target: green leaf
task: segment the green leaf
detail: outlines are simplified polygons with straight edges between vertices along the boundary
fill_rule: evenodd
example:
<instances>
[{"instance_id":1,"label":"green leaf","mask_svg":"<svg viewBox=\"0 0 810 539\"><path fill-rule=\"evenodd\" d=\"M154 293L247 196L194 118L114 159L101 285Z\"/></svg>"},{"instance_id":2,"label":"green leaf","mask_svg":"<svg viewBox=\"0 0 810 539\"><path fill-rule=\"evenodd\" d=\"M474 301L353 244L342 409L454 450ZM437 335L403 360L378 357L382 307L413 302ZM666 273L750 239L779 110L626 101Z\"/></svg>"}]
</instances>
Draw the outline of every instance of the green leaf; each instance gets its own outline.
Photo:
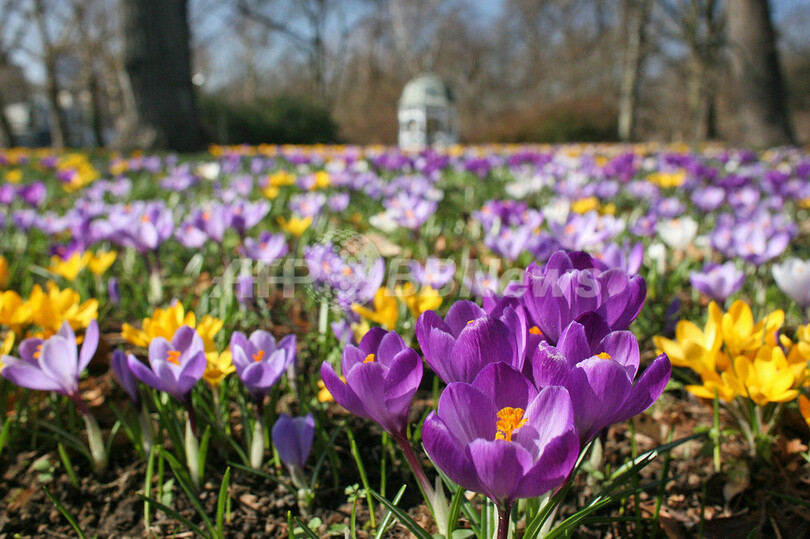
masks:
<instances>
[{"instance_id":1,"label":"green leaf","mask_svg":"<svg viewBox=\"0 0 810 539\"><path fill-rule=\"evenodd\" d=\"M297 492L281 479L261 470L257 470L248 466L233 462L229 462L227 466L256 475L272 482L285 488L290 492L294 494Z\"/></svg>"},{"instance_id":2,"label":"green leaf","mask_svg":"<svg viewBox=\"0 0 810 539\"><path fill-rule=\"evenodd\" d=\"M47 488L43 486L43 490L58 510L69 523L80 539L86 539L86 537L75 518L70 514L64 506Z\"/></svg>"},{"instance_id":3,"label":"green leaf","mask_svg":"<svg viewBox=\"0 0 810 539\"><path fill-rule=\"evenodd\" d=\"M4 422L2 430L0 430L0 455L2 455L3 450L8 440L11 427L11 419L7 418Z\"/></svg>"},{"instance_id":4,"label":"green leaf","mask_svg":"<svg viewBox=\"0 0 810 539\"><path fill-rule=\"evenodd\" d=\"M231 471L230 467L227 467L221 483L217 504L216 517L216 527L218 534L219 539L224 537L224 528L223 530L225 508L228 495L228 490L230 482Z\"/></svg>"},{"instance_id":5,"label":"green leaf","mask_svg":"<svg viewBox=\"0 0 810 539\"><path fill-rule=\"evenodd\" d=\"M408 514L388 500L372 489L369 489L370 494L389 509L390 512L394 514L399 521L403 525L415 536L419 539L432 539L432 536L425 530L418 525Z\"/></svg>"},{"instance_id":6,"label":"green leaf","mask_svg":"<svg viewBox=\"0 0 810 539\"><path fill-rule=\"evenodd\" d=\"M79 483L74 470L69 456L63 444L60 441L57 445L58 450L62 463L69 478L72 484L75 488L79 488Z\"/></svg>"},{"instance_id":7,"label":"green leaf","mask_svg":"<svg viewBox=\"0 0 810 539\"><path fill-rule=\"evenodd\" d=\"M393 513L389 510L385 515L379 527L375 536L375 539L381 539L383 534L387 529L391 523L393 517ZM406 485L402 485L393 500L393 504L398 504L404 494L407 486Z\"/></svg>"},{"instance_id":8,"label":"green leaf","mask_svg":"<svg viewBox=\"0 0 810 539\"><path fill-rule=\"evenodd\" d=\"M140 498L151 505L153 505L157 508L178 521L196 534L201 537L212 537L180 513L172 508L165 505L153 498L142 494L137 494Z\"/></svg>"},{"instance_id":9,"label":"green leaf","mask_svg":"<svg viewBox=\"0 0 810 539\"><path fill-rule=\"evenodd\" d=\"M299 526L303 531L304 535L305 535L311 539L319 539L317 535L302 521L298 517L294 517L294 520Z\"/></svg>"},{"instance_id":10,"label":"green leaf","mask_svg":"<svg viewBox=\"0 0 810 539\"><path fill-rule=\"evenodd\" d=\"M203 521L209 532L209 537L216 537L216 530L211 520L200 503L194 490L187 479L188 475L185 469L176 458L165 450L161 448L161 452L169 463L172 469L178 484L185 493L190 502Z\"/></svg>"}]
</instances>

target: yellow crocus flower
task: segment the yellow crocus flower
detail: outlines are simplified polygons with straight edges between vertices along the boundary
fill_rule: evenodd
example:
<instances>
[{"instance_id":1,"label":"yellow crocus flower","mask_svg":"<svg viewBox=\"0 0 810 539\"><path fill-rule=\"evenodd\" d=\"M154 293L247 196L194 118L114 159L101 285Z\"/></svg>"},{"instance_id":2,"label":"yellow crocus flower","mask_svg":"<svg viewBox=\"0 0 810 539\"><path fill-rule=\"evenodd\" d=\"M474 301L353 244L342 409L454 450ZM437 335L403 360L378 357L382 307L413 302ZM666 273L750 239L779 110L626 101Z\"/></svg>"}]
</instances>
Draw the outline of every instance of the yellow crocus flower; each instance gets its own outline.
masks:
<instances>
[{"instance_id":1,"label":"yellow crocus flower","mask_svg":"<svg viewBox=\"0 0 810 539\"><path fill-rule=\"evenodd\" d=\"M266 185L262 191L266 198L273 200L278 196L280 191L279 187L271 185Z\"/></svg>"},{"instance_id":2,"label":"yellow crocus flower","mask_svg":"<svg viewBox=\"0 0 810 539\"><path fill-rule=\"evenodd\" d=\"M90 260L91 254L86 252L75 252L66 260L54 255L51 259L51 264L49 271L64 278L68 281L72 281L76 279L78 275L87 265Z\"/></svg>"},{"instance_id":3,"label":"yellow crocus flower","mask_svg":"<svg viewBox=\"0 0 810 539\"><path fill-rule=\"evenodd\" d=\"M232 363L232 353L227 349L220 353L216 351L208 352L206 354L207 365L202 378L213 388L217 389L228 375L236 371Z\"/></svg>"},{"instance_id":4,"label":"yellow crocus flower","mask_svg":"<svg viewBox=\"0 0 810 539\"><path fill-rule=\"evenodd\" d=\"M12 349L15 342L15 332L9 331L3 339L0 345L0 372L4 368L4 364L2 360L2 356L10 354Z\"/></svg>"},{"instance_id":5,"label":"yellow crocus flower","mask_svg":"<svg viewBox=\"0 0 810 539\"><path fill-rule=\"evenodd\" d=\"M267 185L275 187L294 185L296 177L292 173L285 171L281 170L272 174L268 178Z\"/></svg>"},{"instance_id":6,"label":"yellow crocus flower","mask_svg":"<svg viewBox=\"0 0 810 539\"><path fill-rule=\"evenodd\" d=\"M5 173L5 178L9 183L13 183L15 184L20 182L22 178L23 174L20 169L14 169Z\"/></svg>"},{"instance_id":7,"label":"yellow crocus flower","mask_svg":"<svg viewBox=\"0 0 810 539\"><path fill-rule=\"evenodd\" d=\"M765 348L752 360L745 356L738 356L734 362L735 370L740 380L746 388L748 397L758 405L763 406L771 402L789 402L797 397L798 391L794 389L795 377L788 364L781 347L777 346L770 348Z\"/></svg>"},{"instance_id":8,"label":"yellow crocus flower","mask_svg":"<svg viewBox=\"0 0 810 539\"><path fill-rule=\"evenodd\" d=\"M721 324L722 330L722 336L729 354L734 357L743 354L754 354L762 344L764 339L767 344L774 345L776 340L776 333L784 321L784 312L780 310L774 311L755 325L751 308L742 300L736 300L728 311L723 315Z\"/></svg>"},{"instance_id":9,"label":"yellow crocus flower","mask_svg":"<svg viewBox=\"0 0 810 539\"><path fill-rule=\"evenodd\" d=\"M720 327L722 312L716 303L712 302L709 307L709 316L704 331L690 321L680 320L676 326L675 341L659 336L653 337L653 341L660 353L666 353L674 366L687 367L701 374L708 372L713 372L717 369L726 370L730 365L727 356L720 351L723 342Z\"/></svg>"},{"instance_id":10,"label":"yellow crocus flower","mask_svg":"<svg viewBox=\"0 0 810 539\"><path fill-rule=\"evenodd\" d=\"M350 328L355 338L355 342L359 343L365 335L370 329L370 326L367 320L361 319L360 323L351 323Z\"/></svg>"},{"instance_id":11,"label":"yellow crocus flower","mask_svg":"<svg viewBox=\"0 0 810 539\"><path fill-rule=\"evenodd\" d=\"M66 320L74 330L86 328L93 319L97 318L98 300L92 298L82 302L79 293L70 288L61 289L52 281L48 281L46 294L38 284L34 286L27 302L29 306L33 323L43 328L45 336L49 336L57 332Z\"/></svg>"},{"instance_id":12,"label":"yellow crocus flower","mask_svg":"<svg viewBox=\"0 0 810 539\"><path fill-rule=\"evenodd\" d=\"M309 190L314 190L323 189L329 187L331 183L331 179L329 173L325 171L319 171L315 173L315 180L313 184Z\"/></svg>"},{"instance_id":13,"label":"yellow crocus flower","mask_svg":"<svg viewBox=\"0 0 810 539\"><path fill-rule=\"evenodd\" d=\"M668 188L679 187L684 184L686 177L686 172L682 170L674 172L656 172L652 173L647 176L647 181L663 188Z\"/></svg>"},{"instance_id":14,"label":"yellow crocus flower","mask_svg":"<svg viewBox=\"0 0 810 539\"><path fill-rule=\"evenodd\" d=\"M417 294L416 289L413 283L408 282L403 286L397 286L395 289L396 295L402 302L406 304L414 318L418 318L424 311L438 309L442 303L442 299L436 290L429 286L424 286Z\"/></svg>"},{"instance_id":15,"label":"yellow crocus flower","mask_svg":"<svg viewBox=\"0 0 810 539\"><path fill-rule=\"evenodd\" d=\"M88 266L90 270L94 275L99 276L103 275L115 261L117 257L117 253L113 250L108 252L102 252L95 255L91 254L88 261Z\"/></svg>"},{"instance_id":16,"label":"yellow crocus flower","mask_svg":"<svg viewBox=\"0 0 810 539\"><path fill-rule=\"evenodd\" d=\"M599 207L599 202L598 198L594 197L587 197L574 201L571 205L571 210L579 214L584 214L590 211L595 210Z\"/></svg>"},{"instance_id":17,"label":"yellow crocus flower","mask_svg":"<svg viewBox=\"0 0 810 539\"><path fill-rule=\"evenodd\" d=\"M308 229L312 222L312 217L301 218L296 216L291 217L289 221L280 215L277 220L282 229L295 237L299 237Z\"/></svg>"},{"instance_id":18,"label":"yellow crocus flower","mask_svg":"<svg viewBox=\"0 0 810 539\"><path fill-rule=\"evenodd\" d=\"M22 299L18 293L13 290L7 290L4 292L0 293L0 324L7 326L18 335L22 335L22 328L31 324L33 320L30 304Z\"/></svg>"},{"instance_id":19,"label":"yellow crocus flower","mask_svg":"<svg viewBox=\"0 0 810 539\"><path fill-rule=\"evenodd\" d=\"M185 313L183 305L176 301L166 309L159 308L155 309L152 316L142 319L142 329L138 329L128 324L123 324L121 333L123 338L134 345L146 348L154 337L162 337L170 341L178 328L184 325L196 327L196 318L193 312Z\"/></svg>"},{"instance_id":20,"label":"yellow crocus flower","mask_svg":"<svg viewBox=\"0 0 810 539\"><path fill-rule=\"evenodd\" d=\"M8 283L10 275L9 273L8 262L4 256L0 256L0 288L5 289Z\"/></svg>"},{"instance_id":21,"label":"yellow crocus flower","mask_svg":"<svg viewBox=\"0 0 810 539\"><path fill-rule=\"evenodd\" d=\"M799 395L799 411L809 427L810 427L810 399L803 395Z\"/></svg>"},{"instance_id":22,"label":"yellow crocus flower","mask_svg":"<svg viewBox=\"0 0 810 539\"><path fill-rule=\"evenodd\" d=\"M367 308L356 303L351 306L352 310L364 318L377 323L389 330L394 330L399 316L398 309L398 305L395 295L387 288L381 287L376 293L373 299L373 310Z\"/></svg>"},{"instance_id":23,"label":"yellow crocus flower","mask_svg":"<svg viewBox=\"0 0 810 539\"><path fill-rule=\"evenodd\" d=\"M215 335L221 330L224 325L224 321L210 315L205 315L200 321L195 328L198 334L202 337L206 353L216 351L216 345L214 341Z\"/></svg>"},{"instance_id":24,"label":"yellow crocus flower","mask_svg":"<svg viewBox=\"0 0 810 539\"><path fill-rule=\"evenodd\" d=\"M719 373L715 371L707 371L701 375L702 385L686 385L686 390L698 397L708 399L714 399L716 394L721 401L730 402L738 396L747 396L746 389L739 379L733 372L729 371Z\"/></svg>"}]
</instances>

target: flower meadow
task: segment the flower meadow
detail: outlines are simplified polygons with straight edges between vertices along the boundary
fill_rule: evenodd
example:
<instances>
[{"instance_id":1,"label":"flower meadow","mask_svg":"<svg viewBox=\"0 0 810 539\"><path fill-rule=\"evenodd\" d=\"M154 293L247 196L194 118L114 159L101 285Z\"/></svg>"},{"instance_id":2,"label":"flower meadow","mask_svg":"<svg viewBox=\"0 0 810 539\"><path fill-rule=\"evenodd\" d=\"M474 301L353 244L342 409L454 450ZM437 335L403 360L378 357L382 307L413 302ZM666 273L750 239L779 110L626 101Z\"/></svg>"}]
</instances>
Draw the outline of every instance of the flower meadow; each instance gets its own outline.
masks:
<instances>
[{"instance_id":1,"label":"flower meadow","mask_svg":"<svg viewBox=\"0 0 810 539\"><path fill-rule=\"evenodd\" d=\"M0 471L0 536L77 535L81 537L442 537L446 538L802 536L810 527L810 388L810 154L792 147L762 151L646 145L568 145L564 146L460 146L411 154L387 147L297 146L213 147L204 155L57 153L50 150L0 150Z\"/></svg>"}]
</instances>

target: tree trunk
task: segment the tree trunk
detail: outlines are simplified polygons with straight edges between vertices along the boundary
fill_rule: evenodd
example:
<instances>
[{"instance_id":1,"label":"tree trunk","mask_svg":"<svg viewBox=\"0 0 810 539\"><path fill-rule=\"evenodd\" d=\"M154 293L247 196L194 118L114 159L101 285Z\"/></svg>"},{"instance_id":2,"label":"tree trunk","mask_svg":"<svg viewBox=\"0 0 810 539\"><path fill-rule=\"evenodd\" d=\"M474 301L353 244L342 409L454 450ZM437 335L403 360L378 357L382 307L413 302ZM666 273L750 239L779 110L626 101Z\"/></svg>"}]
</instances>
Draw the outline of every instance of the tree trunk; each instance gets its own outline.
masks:
<instances>
[{"instance_id":1,"label":"tree trunk","mask_svg":"<svg viewBox=\"0 0 810 539\"><path fill-rule=\"evenodd\" d=\"M781 74L775 36L771 20L768 0L726 0L726 13L731 51L731 69L736 99L740 143L760 147L793 143L793 136L786 104L785 90Z\"/></svg>"},{"instance_id":2,"label":"tree trunk","mask_svg":"<svg viewBox=\"0 0 810 539\"><path fill-rule=\"evenodd\" d=\"M130 108L125 115L124 124L116 145L123 149L168 149L178 151L193 151L201 148L204 142L197 116L196 98L191 79L191 65L190 38L187 13L187 0L119 0L124 39L123 54L125 70L129 83L126 87L131 91Z\"/></svg>"},{"instance_id":3,"label":"tree trunk","mask_svg":"<svg viewBox=\"0 0 810 539\"><path fill-rule=\"evenodd\" d=\"M649 12L650 0L625 0L623 5L625 25L627 32L623 61L619 105L618 132L620 140L629 141L634 139L637 120L637 114L639 91L639 84L644 54L645 29Z\"/></svg>"},{"instance_id":4,"label":"tree trunk","mask_svg":"<svg viewBox=\"0 0 810 539\"><path fill-rule=\"evenodd\" d=\"M6 105L1 91L0 93L0 133L7 147L15 147L17 144L16 137L13 131L5 111Z\"/></svg>"},{"instance_id":5,"label":"tree trunk","mask_svg":"<svg viewBox=\"0 0 810 539\"><path fill-rule=\"evenodd\" d=\"M51 137L51 146L58 149L64 148L67 142L67 127L64 116L62 113L59 101L59 86L57 81L56 66L56 60L49 51L45 53L51 58L46 58L45 64L46 70L46 92L49 105L48 120Z\"/></svg>"}]
</instances>

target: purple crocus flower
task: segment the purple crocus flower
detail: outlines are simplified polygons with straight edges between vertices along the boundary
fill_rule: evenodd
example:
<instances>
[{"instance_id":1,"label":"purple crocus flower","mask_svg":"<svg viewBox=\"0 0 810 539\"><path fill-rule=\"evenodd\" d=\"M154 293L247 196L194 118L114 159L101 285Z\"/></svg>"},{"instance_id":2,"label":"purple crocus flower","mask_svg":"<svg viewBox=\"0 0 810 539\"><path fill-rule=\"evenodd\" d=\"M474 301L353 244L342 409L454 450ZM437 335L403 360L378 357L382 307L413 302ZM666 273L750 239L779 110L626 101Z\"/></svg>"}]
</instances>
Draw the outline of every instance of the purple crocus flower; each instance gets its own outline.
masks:
<instances>
[{"instance_id":1,"label":"purple crocus flower","mask_svg":"<svg viewBox=\"0 0 810 539\"><path fill-rule=\"evenodd\" d=\"M25 202L27 204L34 207L38 207L43 201L46 195L46 188L43 182L38 181L19 188L17 193Z\"/></svg>"},{"instance_id":2,"label":"purple crocus flower","mask_svg":"<svg viewBox=\"0 0 810 539\"><path fill-rule=\"evenodd\" d=\"M444 260L434 257L430 257L426 259L424 267L416 260L411 261L410 266L411 271L415 280L424 286L426 285L438 290L448 284L454 277L456 266L452 260Z\"/></svg>"},{"instance_id":3,"label":"purple crocus flower","mask_svg":"<svg viewBox=\"0 0 810 539\"><path fill-rule=\"evenodd\" d=\"M266 201L251 202L243 200L237 200L230 205L228 209L230 213L228 225L237 232L240 236L244 236L247 232L258 224L268 213L270 209L270 204Z\"/></svg>"},{"instance_id":4,"label":"purple crocus flower","mask_svg":"<svg viewBox=\"0 0 810 539\"><path fill-rule=\"evenodd\" d=\"M516 499L536 497L556 488L565 482L575 463L580 449L574 423L574 410L567 389L560 387L544 387L538 392L527 378L504 363L495 363L487 366L471 384L459 382L448 385L440 397L437 411L430 413L425 421L422 436L427 454L440 470L465 489L483 493L504 509L508 509Z\"/></svg>"},{"instance_id":5,"label":"purple crocus flower","mask_svg":"<svg viewBox=\"0 0 810 539\"><path fill-rule=\"evenodd\" d=\"M233 364L240 379L256 401L261 401L295 361L297 340L295 335L287 335L277 343L275 339L269 332L261 330L255 330L248 339L243 333L237 331L232 334L230 345Z\"/></svg>"},{"instance_id":6,"label":"purple crocus flower","mask_svg":"<svg viewBox=\"0 0 810 539\"><path fill-rule=\"evenodd\" d=\"M116 379L128 395L136 408L139 408L141 400L138 390L138 380L133 373L129 366L126 354L121 349L116 349L113 353L111 363Z\"/></svg>"},{"instance_id":7,"label":"purple crocus flower","mask_svg":"<svg viewBox=\"0 0 810 539\"><path fill-rule=\"evenodd\" d=\"M343 212L348 206L350 201L350 197L349 193L336 193L328 198L327 204L331 211L338 213Z\"/></svg>"},{"instance_id":8,"label":"purple crocus flower","mask_svg":"<svg viewBox=\"0 0 810 539\"><path fill-rule=\"evenodd\" d=\"M626 242L622 247L614 243L608 244L600 254L595 257L604 264L608 268L620 268L629 275L637 275L643 261L644 251L644 246L642 242L637 242L630 248Z\"/></svg>"},{"instance_id":9,"label":"purple crocus flower","mask_svg":"<svg viewBox=\"0 0 810 539\"><path fill-rule=\"evenodd\" d=\"M726 193L723 188L715 186L708 186L708 187L697 189L692 193L691 200L702 212L711 212L716 210L725 202Z\"/></svg>"},{"instance_id":10,"label":"purple crocus flower","mask_svg":"<svg viewBox=\"0 0 810 539\"><path fill-rule=\"evenodd\" d=\"M342 356L342 372L346 382L341 380L327 361L321 365L321 375L326 388L332 395L336 402L355 415L378 422L398 443L405 443L408 415L412 399L421 381L423 369L421 359L415 350L406 346L401 337L395 332L387 332L377 326L365 334L358 347L347 345Z\"/></svg>"},{"instance_id":11,"label":"purple crocus flower","mask_svg":"<svg viewBox=\"0 0 810 539\"><path fill-rule=\"evenodd\" d=\"M523 302L533 322L551 344L556 343L562 331L569 323L585 313L594 312L601 316L612 330L627 329L640 311L646 298L646 284L643 278L637 275L631 277L621 269L615 267L601 272L592 257L584 252L574 252L569 254L558 250L542 268L533 262L526 270L524 276L525 291Z\"/></svg>"},{"instance_id":12,"label":"purple crocus flower","mask_svg":"<svg viewBox=\"0 0 810 539\"><path fill-rule=\"evenodd\" d=\"M272 428L272 439L283 464L292 470L303 470L310 453L314 437L314 416L310 413L305 416L293 418L286 414L281 414Z\"/></svg>"},{"instance_id":13,"label":"purple crocus flower","mask_svg":"<svg viewBox=\"0 0 810 539\"><path fill-rule=\"evenodd\" d=\"M523 369L527 327L524 313L522 321L516 309L508 305L501 309L498 316L488 316L481 307L467 300L462 300L454 303L443 321L434 311L427 311L421 314L416 323L416 336L428 365L445 383L458 382L471 383L487 363L504 362L518 370Z\"/></svg>"},{"instance_id":14,"label":"purple crocus flower","mask_svg":"<svg viewBox=\"0 0 810 539\"><path fill-rule=\"evenodd\" d=\"M21 387L44 391L52 391L68 397L74 401L83 414L87 414L87 408L80 396L79 387L80 376L95 354L99 340L98 323L92 319L85 332L82 348L77 353L76 336L68 322L64 322L58 333L45 340L34 338L25 339L19 344L20 359L10 356L1 356L5 366L0 373L3 377Z\"/></svg>"},{"instance_id":15,"label":"purple crocus flower","mask_svg":"<svg viewBox=\"0 0 810 539\"><path fill-rule=\"evenodd\" d=\"M121 301L121 295L118 288L118 279L114 277L110 277L107 281L107 294L110 298L110 302L114 305L118 305Z\"/></svg>"},{"instance_id":16,"label":"purple crocus flower","mask_svg":"<svg viewBox=\"0 0 810 539\"><path fill-rule=\"evenodd\" d=\"M266 230L260 234L259 239L245 238L242 253L252 259L269 266L281 257L287 254L288 248L285 238L283 234L272 234Z\"/></svg>"},{"instance_id":17,"label":"purple crocus flower","mask_svg":"<svg viewBox=\"0 0 810 539\"><path fill-rule=\"evenodd\" d=\"M661 394L670 378L671 366L666 354L659 355L634 383L639 367L639 346L633 334L628 331L615 331L606 335L594 346L594 336L585 325L573 321L564 329L555 347L542 341L534 353L532 361L534 380L537 387L554 386L558 385L567 388L573 403L575 420L580 440L583 445L590 441L605 427L627 419L647 409Z\"/></svg>"},{"instance_id":18,"label":"purple crocus flower","mask_svg":"<svg viewBox=\"0 0 810 539\"><path fill-rule=\"evenodd\" d=\"M246 305L254 296L254 290L255 280L253 276L249 274L245 274L237 277L236 282L236 287L235 296L240 305Z\"/></svg>"},{"instance_id":19,"label":"purple crocus flower","mask_svg":"<svg viewBox=\"0 0 810 539\"><path fill-rule=\"evenodd\" d=\"M134 375L143 383L159 391L163 391L170 394L182 403L188 405L188 398L193 387L202 377L207 365L204 349L203 340L195 330L188 326L181 326L175 333L171 342L161 337L156 337L150 342L148 351L149 367L130 354L127 359L129 367Z\"/></svg>"},{"instance_id":20,"label":"purple crocus flower","mask_svg":"<svg viewBox=\"0 0 810 539\"><path fill-rule=\"evenodd\" d=\"M722 303L730 296L742 288L745 278L744 272L736 268L733 262L729 261L722 265L716 264L709 264L704 267L702 271L694 271L690 273L690 281L692 286L700 292Z\"/></svg>"}]
</instances>

